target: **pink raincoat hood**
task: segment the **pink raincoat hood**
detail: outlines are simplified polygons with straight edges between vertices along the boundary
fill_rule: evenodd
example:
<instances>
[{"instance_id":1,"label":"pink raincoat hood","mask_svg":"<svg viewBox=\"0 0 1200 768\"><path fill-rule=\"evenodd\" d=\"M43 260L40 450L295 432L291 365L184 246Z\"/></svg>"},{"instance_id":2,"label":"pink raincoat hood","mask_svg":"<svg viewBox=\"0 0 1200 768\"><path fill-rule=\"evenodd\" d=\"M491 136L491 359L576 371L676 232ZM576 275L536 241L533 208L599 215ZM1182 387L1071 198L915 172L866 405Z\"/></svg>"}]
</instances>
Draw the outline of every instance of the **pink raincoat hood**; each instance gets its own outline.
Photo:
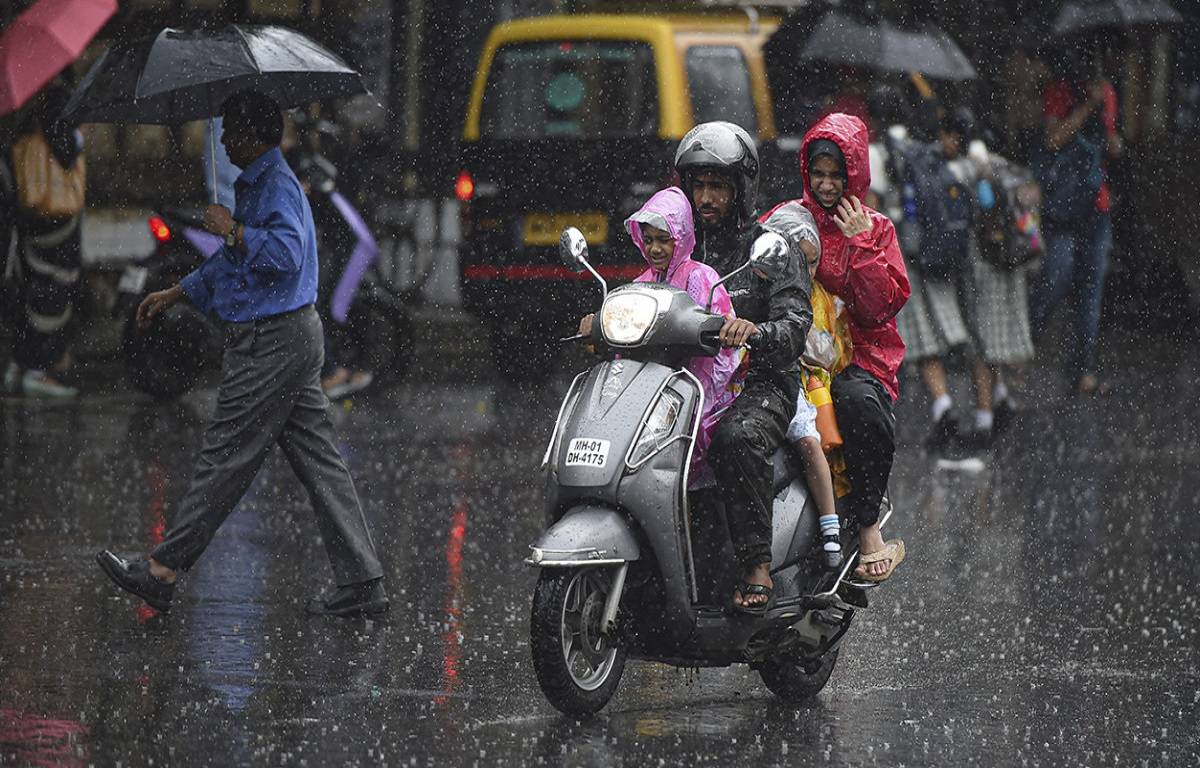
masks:
<instances>
[{"instance_id":1,"label":"pink raincoat hood","mask_svg":"<svg viewBox=\"0 0 1200 768\"><path fill-rule=\"evenodd\" d=\"M665 281L671 283L680 266L689 260L695 248L696 240L692 207L690 201L683 191L677 187L668 187L657 192L634 214L626 220L625 225L634 243L642 254L644 259L650 264L641 232L641 223L656 217L666 222L667 230L675 241L675 250L667 270ZM653 226L659 225L648 222Z\"/></svg>"}]
</instances>

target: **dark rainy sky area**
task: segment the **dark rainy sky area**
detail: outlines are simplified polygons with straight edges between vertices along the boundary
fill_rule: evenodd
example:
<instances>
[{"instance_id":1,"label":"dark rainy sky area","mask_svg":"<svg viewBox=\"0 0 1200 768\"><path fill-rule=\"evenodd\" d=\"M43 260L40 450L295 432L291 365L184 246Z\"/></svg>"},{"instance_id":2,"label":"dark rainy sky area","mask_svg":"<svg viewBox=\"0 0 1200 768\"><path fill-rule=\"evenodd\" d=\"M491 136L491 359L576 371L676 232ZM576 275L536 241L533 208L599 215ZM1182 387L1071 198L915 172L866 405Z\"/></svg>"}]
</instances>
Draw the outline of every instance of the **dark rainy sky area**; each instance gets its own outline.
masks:
<instances>
[{"instance_id":1,"label":"dark rainy sky area","mask_svg":"<svg viewBox=\"0 0 1200 768\"><path fill-rule=\"evenodd\" d=\"M874 3L566 0L0 0L0 568L0 766L1200 766L1200 254L1189 234L1200 227L1200 5L1187 0L880 0ZM672 168L677 144L697 122L736 121L755 150L753 182L729 172L733 240L748 254L759 231L736 204L760 213L807 193L797 160L806 130L837 111L861 117L871 136L846 161L886 238L856 237L819 209L825 263L852 265L829 302L860 366L891 366L899 385L885 539L903 538L907 556L886 584L776 605L755 641L790 660L801 646L793 609L814 627L858 597L827 683L811 697L776 696L747 662L701 667L667 651L632 654L607 705L582 718L560 712L537 648L575 642L604 621L604 600L550 600L552 573L525 558L590 550L535 550L570 459L551 476L541 464L577 375L603 363L573 337L581 316L601 309L600 286L562 261L559 232L577 226L610 290L647 269L624 223L661 187L692 182ZM138 563L170 533L195 472L215 459L201 448L253 392L287 374L260 366L242 378L234 349L248 337L247 367L279 355L308 360L297 385L327 414L380 560L390 611L375 617L310 616L305 605L336 588L321 525L284 449L274 447L194 567L181 572L168 613L116 588L96 562L105 548ZM284 108L283 155L307 194L319 278L279 318L320 317L325 333L270 346L270 317L217 317L281 294L235 254L255 237L239 155L236 115L223 152L207 118L249 82ZM643 470L629 465L666 396L689 383L681 376L603 418L629 421L624 471L657 475L664 496L647 501L672 542L691 541L691 520L671 519L679 472L662 464L683 442L663 443ZM657 582L658 549L631 568L609 643L654 643L658 624L629 628L692 573ZM239 274L233 305L198 307L192 291L139 330L137 306L223 258ZM725 597L686 606L711 620L684 634L694 643L755 619L730 618ZM698 579L734 567L695 544ZM889 285L909 301L863 321ZM595 402L635 397L613 374ZM656 338L649 333L620 355L633 367ZM609 504L599 486L579 497L593 511ZM227 241L209 199L231 207ZM631 491L616 519L642 521ZM947 268L934 242L958 244ZM268 429L250 416L242 436Z\"/></svg>"}]
</instances>

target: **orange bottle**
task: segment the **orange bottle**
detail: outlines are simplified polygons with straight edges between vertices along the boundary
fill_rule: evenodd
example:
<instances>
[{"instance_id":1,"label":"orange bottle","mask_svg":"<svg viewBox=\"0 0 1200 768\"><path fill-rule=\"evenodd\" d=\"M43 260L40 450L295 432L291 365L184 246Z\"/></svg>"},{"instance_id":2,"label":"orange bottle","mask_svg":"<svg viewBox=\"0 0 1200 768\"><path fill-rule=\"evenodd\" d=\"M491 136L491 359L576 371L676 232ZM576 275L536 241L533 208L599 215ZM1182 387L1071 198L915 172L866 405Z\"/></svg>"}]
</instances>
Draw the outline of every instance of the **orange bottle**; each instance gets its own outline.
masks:
<instances>
[{"instance_id":1,"label":"orange bottle","mask_svg":"<svg viewBox=\"0 0 1200 768\"><path fill-rule=\"evenodd\" d=\"M838 427L829 390L824 383L818 376L810 374L808 380L806 388L810 402L815 406L817 412L816 421L817 429L821 437L822 450L827 453L843 446L843 440Z\"/></svg>"}]
</instances>

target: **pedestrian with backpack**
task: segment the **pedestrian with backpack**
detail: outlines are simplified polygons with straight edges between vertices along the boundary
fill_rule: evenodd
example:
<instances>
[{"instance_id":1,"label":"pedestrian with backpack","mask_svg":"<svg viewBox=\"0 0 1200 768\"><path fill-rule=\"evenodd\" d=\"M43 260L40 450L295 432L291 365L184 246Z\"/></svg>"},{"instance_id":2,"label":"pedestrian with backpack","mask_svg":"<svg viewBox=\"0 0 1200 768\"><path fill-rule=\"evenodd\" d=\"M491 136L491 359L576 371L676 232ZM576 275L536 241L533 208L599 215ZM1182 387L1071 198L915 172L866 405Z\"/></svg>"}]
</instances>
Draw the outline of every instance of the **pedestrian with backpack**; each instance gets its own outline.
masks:
<instances>
[{"instance_id":1,"label":"pedestrian with backpack","mask_svg":"<svg viewBox=\"0 0 1200 768\"><path fill-rule=\"evenodd\" d=\"M970 441L982 447L990 443L992 435L1003 431L1017 413L1017 404L1009 385L1023 380L1023 367L1034 358L1027 285L1035 260L1044 256L1044 243L1040 220L1041 190L1030 171L988 151L982 141L972 141L962 170L971 177L978 208L976 230L972 242L971 270L973 292L969 315L972 333L976 343L976 356L973 368L976 399L976 409Z\"/></svg>"},{"instance_id":2,"label":"pedestrian with backpack","mask_svg":"<svg viewBox=\"0 0 1200 768\"><path fill-rule=\"evenodd\" d=\"M1045 145L1035 165L1042 186L1046 249L1041 272L1033 289L1033 331L1042 339L1055 309L1066 297L1071 296L1068 370L1077 394L1105 393L1108 387L1097 378L1096 356L1103 291L1112 242L1112 193L1106 180L1105 160L1118 158L1123 150L1117 128L1117 94L1111 83L1104 79L1087 51L1075 48L1063 54L1059 79L1049 84L1042 95L1045 121Z\"/></svg>"},{"instance_id":3,"label":"pedestrian with backpack","mask_svg":"<svg viewBox=\"0 0 1200 768\"><path fill-rule=\"evenodd\" d=\"M971 339L964 313L970 236L973 228L974 200L966 180L955 174L950 162L961 152L962 138L968 129L961 115L949 113L940 126L941 143L929 144L913 141L893 142L889 149L889 166L901 191L901 222L896 224L908 269L912 295L897 316L898 331L905 344L907 360L914 361L931 400L932 425L925 442L928 451L942 451L958 438L958 413L954 410L944 360L952 350L969 344Z\"/></svg>"},{"instance_id":4,"label":"pedestrian with backpack","mask_svg":"<svg viewBox=\"0 0 1200 768\"><path fill-rule=\"evenodd\" d=\"M942 121L938 144L901 153L901 160L908 160L904 182L911 224L900 228L909 235L913 297L898 317L900 332L930 394L933 425L926 445L932 451L941 451L957 440L976 450L988 446L994 433L1005 426L1016 410L1004 373L1011 381L1019 367L1033 357L1026 289L1027 264L1041 253L1035 185L1029 175L997 156L991 156L981 141L970 141L975 121L967 109L951 111ZM954 347L964 346L970 355L975 407L966 433L960 434L958 416L951 399L944 359Z\"/></svg>"}]
</instances>

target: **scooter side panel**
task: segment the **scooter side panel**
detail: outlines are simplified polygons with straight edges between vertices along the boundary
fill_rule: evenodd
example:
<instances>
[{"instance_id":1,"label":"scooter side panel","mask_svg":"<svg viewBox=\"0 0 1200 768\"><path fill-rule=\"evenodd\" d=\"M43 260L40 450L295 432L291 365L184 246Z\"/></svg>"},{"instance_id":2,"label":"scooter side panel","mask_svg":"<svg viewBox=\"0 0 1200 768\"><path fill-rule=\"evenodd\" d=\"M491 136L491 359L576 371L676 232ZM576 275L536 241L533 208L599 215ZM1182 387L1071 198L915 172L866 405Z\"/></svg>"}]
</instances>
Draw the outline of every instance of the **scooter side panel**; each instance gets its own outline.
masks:
<instances>
[{"instance_id":1,"label":"scooter side panel","mask_svg":"<svg viewBox=\"0 0 1200 768\"><path fill-rule=\"evenodd\" d=\"M690 636L693 628L692 599L694 577L679 490L680 470L686 458L686 443L679 441L665 448L636 472L622 479L619 498L622 508L628 510L639 526L656 559L666 604L659 618L666 633L680 642ZM684 413L689 413L691 402L685 405Z\"/></svg>"},{"instance_id":2,"label":"scooter side panel","mask_svg":"<svg viewBox=\"0 0 1200 768\"><path fill-rule=\"evenodd\" d=\"M627 519L614 509L593 505L581 505L568 510L557 522L540 536L532 546L533 554L530 559L533 564L542 566L567 565L587 565L596 561L637 560L641 557L640 549Z\"/></svg>"},{"instance_id":3,"label":"scooter side panel","mask_svg":"<svg viewBox=\"0 0 1200 768\"><path fill-rule=\"evenodd\" d=\"M773 506L772 520L773 528L771 568L775 569L789 562L794 563L802 558L815 541L818 531L818 522L814 504L810 503L810 495L806 485L801 478L794 478L784 492L776 496Z\"/></svg>"}]
</instances>

